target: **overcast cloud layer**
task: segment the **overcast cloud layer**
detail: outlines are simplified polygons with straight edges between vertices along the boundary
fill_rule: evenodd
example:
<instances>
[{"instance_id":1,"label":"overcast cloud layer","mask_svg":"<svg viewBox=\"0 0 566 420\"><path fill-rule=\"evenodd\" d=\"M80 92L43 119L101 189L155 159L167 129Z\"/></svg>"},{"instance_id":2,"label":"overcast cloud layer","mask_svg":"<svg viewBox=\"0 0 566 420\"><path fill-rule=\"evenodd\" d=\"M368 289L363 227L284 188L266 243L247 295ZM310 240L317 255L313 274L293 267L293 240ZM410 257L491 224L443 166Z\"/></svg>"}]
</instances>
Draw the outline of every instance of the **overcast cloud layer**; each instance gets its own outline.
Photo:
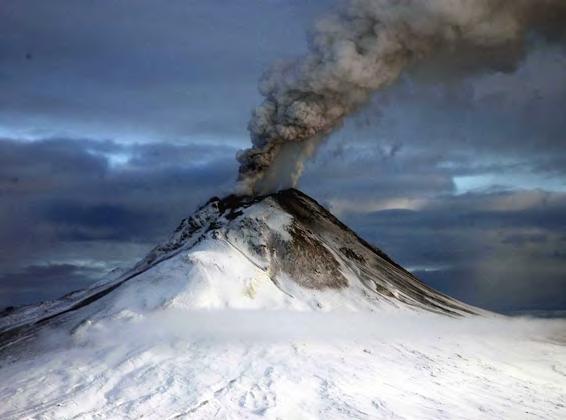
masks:
<instances>
[{"instance_id":1,"label":"overcast cloud layer","mask_svg":"<svg viewBox=\"0 0 566 420\"><path fill-rule=\"evenodd\" d=\"M212 195L223 195L233 188L237 172L236 151L248 145L246 126L252 108L260 101L255 87L260 75L272 60L303 53L305 32L313 18L333 5L331 1L207 1L139 2L135 8L114 1L92 2L7 0L0 10L0 257L0 306L28 303L54 297L89 284L117 266L127 267L175 228L179 220ZM566 51L533 38L525 58L513 73L497 73L432 83L426 72L410 74L388 89L329 139L306 169L301 188L328 207L353 228L433 286L470 303L498 310L566 310Z\"/></svg>"}]
</instances>

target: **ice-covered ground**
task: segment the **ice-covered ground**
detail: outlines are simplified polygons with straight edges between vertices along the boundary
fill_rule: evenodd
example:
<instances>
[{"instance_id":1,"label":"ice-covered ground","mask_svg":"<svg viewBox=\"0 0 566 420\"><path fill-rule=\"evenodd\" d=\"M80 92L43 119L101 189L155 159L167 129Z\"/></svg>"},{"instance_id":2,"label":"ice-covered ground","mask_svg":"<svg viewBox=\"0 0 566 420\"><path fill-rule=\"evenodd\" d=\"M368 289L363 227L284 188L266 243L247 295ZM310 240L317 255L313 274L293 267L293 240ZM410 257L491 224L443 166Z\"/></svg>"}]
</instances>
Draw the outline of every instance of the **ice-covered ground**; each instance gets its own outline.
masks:
<instances>
[{"instance_id":1,"label":"ice-covered ground","mask_svg":"<svg viewBox=\"0 0 566 420\"><path fill-rule=\"evenodd\" d=\"M51 303L25 308L0 319L0 419L42 419L201 418L340 419L344 418L479 419L566 418L566 321L501 317L473 308L428 288L376 249L363 241L310 199L294 191L277 194L246 206L229 208L226 202L212 201L184 222L171 238L123 276Z\"/></svg>"},{"instance_id":2,"label":"ice-covered ground","mask_svg":"<svg viewBox=\"0 0 566 420\"><path fill-rule=\"evenodd\" d=\"M55 419L157 418L232 418L331 419L336 418L479 419L566 418L566 376L565 323L560 321L490 318L453 319L431 314L322 313L277 311L175 311L155 313L136 320L105 320L92 325L84 324L71 336L56 330L44 330L38 343L26 354L15 356L17 362L4 360L0 375L0 419L36 418Z\"/></svg>"}]
</instances>

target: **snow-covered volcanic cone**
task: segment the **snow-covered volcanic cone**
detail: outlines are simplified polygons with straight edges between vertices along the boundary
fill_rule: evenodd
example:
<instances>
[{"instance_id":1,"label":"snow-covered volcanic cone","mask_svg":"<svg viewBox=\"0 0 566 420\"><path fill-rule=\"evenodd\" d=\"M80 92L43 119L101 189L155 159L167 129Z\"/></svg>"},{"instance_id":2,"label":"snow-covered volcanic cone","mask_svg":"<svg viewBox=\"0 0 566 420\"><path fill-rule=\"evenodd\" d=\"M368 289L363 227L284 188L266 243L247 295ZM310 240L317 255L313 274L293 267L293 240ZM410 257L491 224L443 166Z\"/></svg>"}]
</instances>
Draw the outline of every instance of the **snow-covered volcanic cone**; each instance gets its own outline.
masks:
<instances>
[{"instance_id":1,"label":"snow-covered volcanic cone","mask_svg":"<svg viewBox=\"0 0 566 420\"><path fill-rule=\"evenodd\" d=\"M212 199L181 224L169 241L159 246L130 271L113 280L48 303L22 308L0 318L0 418L284 418L566 418L566 348L564 344L565 324L557 321L512 320L469 307L426 286L379 250L365 242L313 200L297 190L288 190L251 200L234 196Z\"/></svg>"}]
</instances>

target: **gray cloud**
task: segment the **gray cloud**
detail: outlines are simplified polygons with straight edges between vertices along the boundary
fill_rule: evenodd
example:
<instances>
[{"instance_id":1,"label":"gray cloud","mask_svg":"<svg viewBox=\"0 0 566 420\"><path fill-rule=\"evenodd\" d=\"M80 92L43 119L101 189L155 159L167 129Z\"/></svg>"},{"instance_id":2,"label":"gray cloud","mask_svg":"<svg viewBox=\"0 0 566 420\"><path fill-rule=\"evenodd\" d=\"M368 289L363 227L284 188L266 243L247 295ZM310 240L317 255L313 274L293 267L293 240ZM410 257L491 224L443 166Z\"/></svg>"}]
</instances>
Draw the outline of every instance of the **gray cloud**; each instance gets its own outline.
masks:
<instances>
[{"instance_id":1,"label":"gray cloud","mask_svg":"<svg viewBox=\"0 0 566 420\"><path fill-rule=\"evenodd\" d=\"M35 265L27 266L20 271L8 273L2 273L0 276L0 309L7 308L14 305L29 304L40 301L58 298L72 291L76 290L83 289L93 282L98 273L95 269L67 264L42 265L44 266Z\"/></svg>"},{"instance_id":2,"label":"gray cloud","mask_svg":"<svg viewBox=\"0 0 566 420\"><path fill-rule=\"evenodd\" d=\"M509 313L534 311L542 309L546 311L561 311L566 305L566 282L563 276L565 265L549 269L539 262L537 268L530 266L534 261L526 260L524 265L517 265L501 271L490 270L478 273L474 267L464 266L454 269L443 269L432 271L415 271L415 274L432 286L454 297L492 310ZM489 276L489 280L484 276Z\"/></svg>"},{"instance_id":3,"label":"gray cloud","mask_svg":"<svg viewBox=\"0 0 566 420\"><path fill-rule=\"evenodd\" d=\"M284 2L276 1L230 2L222 0L204 1L171 1L164 5L148 0L137 2L136 7L109 1L80 4L62 0L46 3L40 0L7 0L0 11L0 54L2 61L0 84L0 124L18 134L36 137L58 135L117 138L124 141L154 141L188 139L195 136L228 135L224 142L243 142L246 136L245 123L257 97L255 85L258 76L270 60L281 55L301 53L303 47L303 29L312 16L329 2ZM285 20L286 25L276 24Z\"/></svg>"}]
</instances>

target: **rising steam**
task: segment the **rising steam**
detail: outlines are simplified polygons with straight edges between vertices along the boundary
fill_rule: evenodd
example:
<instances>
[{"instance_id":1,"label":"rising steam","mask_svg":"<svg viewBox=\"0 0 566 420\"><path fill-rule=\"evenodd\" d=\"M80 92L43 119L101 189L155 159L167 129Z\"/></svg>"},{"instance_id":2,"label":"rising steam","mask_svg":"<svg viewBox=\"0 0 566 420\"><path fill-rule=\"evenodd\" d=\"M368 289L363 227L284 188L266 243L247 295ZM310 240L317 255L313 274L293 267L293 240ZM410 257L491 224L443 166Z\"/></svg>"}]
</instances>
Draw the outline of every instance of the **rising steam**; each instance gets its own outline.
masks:
<instances>
[{"instance_id":1,"label":"rising steam","mask_svg":"<svg viewBox=\"0 0 566 420\"><path fill-rule=\"evenodd\" d=\"M466 73L488 69L505 70L519 61L528 33L546 37L563 35L566 19L566 0L347 0L340 10L318 21L309 38L309 53L298 60L273 66L260 81L260 91L266 100L254 110L249 127L253 147L238 153L239 164L238 193L252 195L270 192L280 187L294 185L301 175L304 160L313 154L318 143L342 123L344 118L368 102L372 93L393 83L405 69L417 63L422 63L435 69L438 77L457 70ZM457 69L453 65L458 62L466 64Z\"/></svg>"}]
</instances>

